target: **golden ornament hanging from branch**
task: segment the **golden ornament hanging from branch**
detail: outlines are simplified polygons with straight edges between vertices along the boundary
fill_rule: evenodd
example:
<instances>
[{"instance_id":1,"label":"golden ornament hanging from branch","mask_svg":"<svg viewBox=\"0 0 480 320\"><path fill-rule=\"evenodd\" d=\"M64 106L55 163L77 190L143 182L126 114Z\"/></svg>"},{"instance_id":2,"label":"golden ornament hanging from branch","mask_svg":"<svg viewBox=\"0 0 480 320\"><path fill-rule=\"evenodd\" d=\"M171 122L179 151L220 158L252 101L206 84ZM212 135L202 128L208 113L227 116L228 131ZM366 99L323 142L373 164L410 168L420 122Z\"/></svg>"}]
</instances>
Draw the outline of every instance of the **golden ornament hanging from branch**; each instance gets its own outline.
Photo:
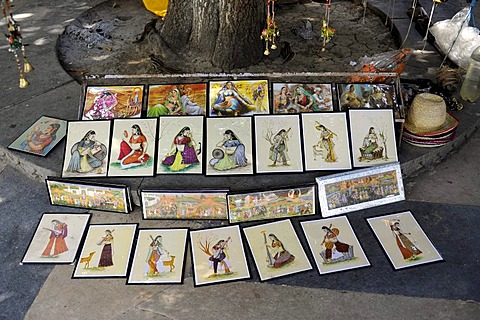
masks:
<instances>
[{"instance_id":1,"label":"golden ornament hanging from branch","mask_svg":"<svg viewBox=\"0 0 480 320\"><path fill-rule=\"evenodd\" d=\"M275 11L274 4L276 0L267 0L267 9L266 28L262 32L261 37L265 42L265 48L264 55L270 55L270 49L275 50L277 47L275 40L279 35L279 31L277 26L275 22Z\"/></svg>"}]
</instances>

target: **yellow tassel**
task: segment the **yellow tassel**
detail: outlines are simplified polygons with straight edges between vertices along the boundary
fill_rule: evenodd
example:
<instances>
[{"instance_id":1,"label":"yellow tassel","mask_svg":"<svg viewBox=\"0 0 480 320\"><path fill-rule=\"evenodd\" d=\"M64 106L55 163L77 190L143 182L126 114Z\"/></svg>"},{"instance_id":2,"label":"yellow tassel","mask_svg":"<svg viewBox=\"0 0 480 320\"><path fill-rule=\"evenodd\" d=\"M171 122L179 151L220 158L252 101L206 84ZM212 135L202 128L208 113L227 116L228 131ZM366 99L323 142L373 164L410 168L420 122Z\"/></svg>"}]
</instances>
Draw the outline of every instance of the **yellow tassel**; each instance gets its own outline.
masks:
<instances>
[{"instance_id":1,"label":"yellow tassel","mask_svg":"<svg viewBox=\"0 0 480 320\"><path fill-rule=\"evenodd\" d=\"M277 48L276 42L275 44L274 42L271 46L271 49L274 50Z\"/></svg>"},{"instance_id":2,"label":"yellow tassel","mask_svg":"<svg viewBox=\"0 0 480 320\"><path fill-rule=\"evenodd\" d=\"M23 59L24 61L24 72L27 73L33 70L34 69L30 62L25 58Z\"/></svg>"},{"instance_id":3,"label":"yellow tassel","mask_svg":"<svg viewBox=\"0 0 480 320\"><path fill-rule=\"evenodd\" d=\"M20 80L19 87L22 88L26 88L29 84L29 82L23 77L21 77Z\"/></svg>"}]
</instances>

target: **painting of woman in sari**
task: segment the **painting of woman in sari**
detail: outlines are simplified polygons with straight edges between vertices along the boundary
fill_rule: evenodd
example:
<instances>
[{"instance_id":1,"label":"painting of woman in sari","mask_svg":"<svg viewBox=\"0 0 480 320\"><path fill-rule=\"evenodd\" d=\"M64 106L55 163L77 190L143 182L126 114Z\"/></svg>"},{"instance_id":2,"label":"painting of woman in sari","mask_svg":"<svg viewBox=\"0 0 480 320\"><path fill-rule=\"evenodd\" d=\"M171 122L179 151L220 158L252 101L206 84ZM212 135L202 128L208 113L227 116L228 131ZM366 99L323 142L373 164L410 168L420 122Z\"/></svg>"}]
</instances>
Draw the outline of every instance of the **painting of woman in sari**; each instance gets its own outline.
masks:
<instances>
[{"instance_id":1,"label":"painting of woman in sari","mask_svg":"<svg viewBox=\"0 0 480 320\"><path fill-rule=\"evenodd\" d=\"M115 230L111 230L107 229L106 231L105 229L105 236L101 238L101 240L96 245L103 246L102 249L100 259L98 265L99 268L109 267L114 265L113 260L114 249L113 248L113 240L114 242L113 231Z\"/></svg>"},{"instance_id":2,"label":"painting of woman in sari","mask_svg":"<svg viewBox=\"0 0 480 320\"><path fill-rule=\"evenodd\" d=\"M198 150L196 150L197 145L194 139L193 139L191 130L189 126L184 126L175 137L172 145L172 149L165 157L162 161L162 165L166 166L172 171L180 171L192 165L200 163L197 156L200 152L200 142L198 146Z\"/></svg>"},{"instance_id":3,"label":"painting of woman in sari","mask_svg":"<svg viewBox=\"0 0 480 320\"><path fill-rule=\"evenodd\" d=\"M180 91L175 87L167 96L164 104L159 103L149 107L147 113L147 117L156 117L168 115L185 115L186 113L182 101Z\"/></svg>"},{"instance_id":4,"label":"painting of woman in sari","mask_svg":"<svg viewBox=\"0 0 480 320\"><path fill-rule=\"evenodd\" d=\"M168 253L163 246L162 239L162 235L157 235L154 240L151 236L152 241L149 246L149 248L146 261L147 265L146 275L151 276L155 276L166 271L168 269L164 266L163 262L165 255L168 255Z\"/></svg>"},{"instance_id":5,"label":"painting of woman in sari","mask_svg":"<svg viewBox=\"0 0 480 320\"><path fill-rule=\"evenodd\" d=\"M402 255L405 260L410 259L414 259L423 252L406 236L411 234L403 231L400 227L400 219L394 219L389 221L390 228L395 238L398 247Z\"/></svg>"},{"instance_id":6,"label":"painting of woman in sari","mask_svg":"<svg viewBox=\"0 0 480 320\"><path fill-rule=\"evenodd\" d=\"M295 260L295 256L290 253L290 252L286 250L282 242L278 239L276 235L271 232L268 236L270 243L265 243L269 254L267 255L268 261L268 267L273 268L278 268Z\"/></svg>"},{"instance_id":7,"label":"painting of woman in sari","mask_svg":"<svg viewBox=\"0 0 480 320\"><path fill-rule=\"evenodd\" d=\"M70 150L71 156L66 172L75 173L87 173L95 170L99 173L103 173L102 166L107 155L107 147L102 143L96 140L96 132L93 130L89 130L80 141L74 144Z\"/></svg>"},{"instance_id":8,"label":"painting of woman in sari","mask_svg":"<svg viewBox=\"0 0 480 320\"><path fill-rule=\"evenodd\" d=\"M218 143L212 153L213 157L210 161L210 165L216 170L224 171L236 168L245 166L248 164L248 160L245 154L245 145L238 139L233 131L228 128L224 133L223 140Z\"/></svg>"},{"instance_id":9,"label":"painting of woman in sari","mask_svg":"<svg viewBox=\"0 0 480 320\"><path fill-rule=\"evenodd\" d=\"M216 93L214 101L211 108L211 115L222 116L237 116L245 114L250 113L256 109L255 105L244 95L240 94L234 83L230 81L221 86L220 90Z\"/></svg>"},{"instance_id":10,"label":"painting of woman in sari","mask_svg":"<svg viewBox=\"0 0 480 320\"><path fill-rule=\"evenodd\" d=\"M116 94L108 90L103 90L94 100L93 104L85 114L84 117L89 120L104 119L113 119L115 116L113 109L117 106L118 100Z\"/></svg>"},{"instance_id":11,"label":"painting of woman in sari","mask_svg":"<svg viewBox=\"0 0 480 320\"><path fill-rule=\"evenodd\" d=\"M374 127L370 127L368 132L366 136L364 137L362 147L360 148L361 156L360 161L367 160L371 160L375 159L382 158L383 154L383 147L380 146L378 142L379 139L377 135Z\"/></svg>"},{"instance_id":12,"label":"painting of woman in sari","mask_svg":"<svg viewBox=\"0 0 480 320\"><path fill-rule=\"evenodd\" d=\"M68 228L67 224L60 221L55 218L52 222L52 228L43 228L51 232L50 233L49 241L41 256L45 257L57 256L69 250L66 244L65 239L68 234ZM53 253L52 251L53 248Z\"/></svg>"},{"instance_id":13,"label":"painting of woman in sari","mask_svg":"<svg viewBox=\"0 0 480 320\"><path fill-rule=\"evenodd\" d=\"M316 107L315 100L310 92L309 92L304 88L301 86L299 86L295 88L292 102L297 112L311 112L316 110Z\"/></svg>"},{"instance_id":14,"label":"painting of woman in sari","mask_svg":"<svg viewBox=\"0 0 480 320\"><path fill-rule=\"evenodd\" d=\"M316 160L316 155L320 155L324 161L329 162L337 162L337 157L334 148L335 144L332 139L337 135L335 133L328 129L323 125L316 121L315 129L319 131L319 141L313 146L313 150L314 160Z\"/></svg>"},{"instance_id":15,"label":"painting of woman in sari","mask_svg":"<svg viewBox=\"0 0 480 320\"><path fill-rule=\"evenodd\" d=\"M130 136L126 130L124 131L122 140L120 144L120 152L118 158L122 169L126 169L142 165L146 163L150 158L149 154L147 154L148 142L146 137L137 123L131 126L132 132Z\"/></svg>"}]
</instances>

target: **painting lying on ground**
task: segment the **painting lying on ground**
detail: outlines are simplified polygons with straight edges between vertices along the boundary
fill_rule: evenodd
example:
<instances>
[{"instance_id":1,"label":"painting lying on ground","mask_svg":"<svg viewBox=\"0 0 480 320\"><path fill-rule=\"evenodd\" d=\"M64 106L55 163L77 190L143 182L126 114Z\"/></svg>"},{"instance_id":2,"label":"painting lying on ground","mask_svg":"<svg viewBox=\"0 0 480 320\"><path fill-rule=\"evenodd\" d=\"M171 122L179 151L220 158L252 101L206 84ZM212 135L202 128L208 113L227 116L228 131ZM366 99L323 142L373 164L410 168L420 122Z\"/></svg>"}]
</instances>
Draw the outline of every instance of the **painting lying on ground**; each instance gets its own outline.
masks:
<instances>
[{"instance_id":1,"label":"painting lying on ground","mask_svg":"<svg viewBox=\"0 0 480 320\"><path fill-rule=\"evenodd\" d=\"M224 227L190 231L190 243L192 252L194 284L196 286L221 283L251 278L241 236L239 226L228 226Z\"/></svg>"},{"instance_id":2,"label":"painting lying on ground","mask_svg":"<svg viewBox=\"0 0 480 320\"><path fill-rule=\"evenodd\" d=\"M103 184L94 184L83 182L73 181L51 178L47 178L46 182L48 189L50 201L52 205L54 205L90 209L94 210L109 211L123 213L129 213L131 204L130 196L127 186Z\"/></svg>"},{"instance_id":3,"label":"painting lying on ground","mask_svg":"<svg viewBox=\"0 0 480 320\"><path fill-rule=\"evenodd\" d=\"M395 163L376 167L363 169L337 174L327 176L317 177L318 193L322 216L327 217L399 201L405 200L403 182L399 163Z\"/></svg>"},{"instance_id":4,"label":"painting lying on ground","mask_svg":"<svg viewBox=\"0 0 480 320\"><path fill-rule=\"evenodd\" d=\"M151 284L174 283L182 283L183 272L185 261L185 257L187 234L188 229L140 229L137 238L136 246L132 260L132 265L129 272L127 284Z\"/></svg>"},{"instance_id":5,"label":"painting lying on ground","mask_svg":"<svg viewBox=\"0 0 480 320\"><path fill-rule=\"evenodd\" d=\"M262 281L306 271L313 269L306 255L290 220L283 220L276 222L253 226L254 227L242 228L245 234L251 251L253 255L257 270Z\"/></svg>"},{"instance_id":6,"label":"painting lying on ground","mask_svg":"<svg viewBox=\"0 0 480 320\"><path fill-rule=\"evenodd\" d=\"M104 119L127 118L140 118L143 104L144 86L142 85L136 85L132 86L87 86L80 120L97 120Z\"/></svg>"},{"instance_id":7,"label":"painting lying on ground","mask_svg":"<svg viewBox=\"0 0 480 320\"><path fill-rule=\"evenodd\" d=\"M281 218L311 215L315 215L315 186L299 187L275 190L271 191L266 191L238 194L230 194L227 196L229 213L229 222L232 223Z\"/></svg>"},{"instance_id":8,"label":"painting lying on ground","mask_svg":"<svg viewBox=\"0 0 480 320\"><path fill-rule=\"evenodd\" d=\"M269 114L269 93L268 80L237 80L235 81L230 80L226 81L209 81L209 116L245 116L257 114Z\"/></svg>"},{"instance_id":9,"label":"painting lying on ground","mask_svg":"<svg viewBox=\"0 0 480 320\"><path fill-rule=\"evenodd\" d=\"M90 225L78 260L74 269L73 278L94 278L117 277L127 277L127 269L129 262L135 234L138 224L99 224L97 225Z\"/></svg>"},{"instance_id":10,"label":"painting lying on ground","mask_svg":"<svg viewBox=\"0 0 480 320\"><path fill-rule=\"evenodd\" d=\"M184 84L171 84L149 85L148 90L147 117L149 117L191 115L205 115L206 111L206 83L188 83Z\"/></svg>"},{"instance_id":11,"label":"painting lying on ground","mask_svg":"<svg viewBox=\"0 0 480 320\"><path fill-rule=\"evenodd\" d=\"M332 88L331 84L299 83L273 83L273 113L277 114L292 113L315 112L320 112L333 111L333 103Z\"/></svg>"},{"instance_id":12,"label":"painting lying on ground","mask_svg":"<svg viewBox=\"0 0 480 320\"><path fill-rule=\"evenodd\" d=\"M301 225L320 274L324 274L370 266L369 262L349 222L345 216L326 219L306 221L302 221Z\"/></svg>"},{"instance_id":13,"label":"painting lying on ground","mask_svg":"<svg viewBox=\"0 0 480 320\"><path fill-rule=\"evenodd\" d=\"M55 118L44 116L42 116L26 130L14 141L7 148L45 157L66 135L66 131L67 121Z\"/></svg>"},{"instance_id":14,"label":"painting lying on ground","mask_svg":"<svg viewBox=\"0 0 480 320\"><path fill-rule=\"evenodd\" d=\"M420 226L410 211L403 212L376 217L366 219L372 229L395 269L401 269L444 260L439 253Z\"/></svg>"},{"instance_id":15,"label":"painting lying on ground","mask_svg":"<svg viewBox=\"0 0 480 320\"><path fill-rule=\"evenodd\" d=\"M22 263L72 263L75 259L79 247L91 215L86 213L81 214L69 213L44 213L41 218L27 250L22 260Z\"/></svg>"},{"instance_id":16,"label":"painting lying on ground","mask_svg":"<svg viewBox=\"0 0 480 320\"><path fill-rule=\"evenodd\" d=\"M227 219L227 190L195 191L150 191L142 190L141 195L143 214L143 219Z\"/></svg>"},{"instance_id":17,"label":"painting lying on ground","mask_svg":"<svg viewBox=\"0 0 480 320\"><path fill-rule=\"evenodd\" d=\"M203 174L203 155L204 147L203 138L204 116L172 116L170 117L159 117L158 154L158 160L156 174Z\"/></svg>"}]
</instances>

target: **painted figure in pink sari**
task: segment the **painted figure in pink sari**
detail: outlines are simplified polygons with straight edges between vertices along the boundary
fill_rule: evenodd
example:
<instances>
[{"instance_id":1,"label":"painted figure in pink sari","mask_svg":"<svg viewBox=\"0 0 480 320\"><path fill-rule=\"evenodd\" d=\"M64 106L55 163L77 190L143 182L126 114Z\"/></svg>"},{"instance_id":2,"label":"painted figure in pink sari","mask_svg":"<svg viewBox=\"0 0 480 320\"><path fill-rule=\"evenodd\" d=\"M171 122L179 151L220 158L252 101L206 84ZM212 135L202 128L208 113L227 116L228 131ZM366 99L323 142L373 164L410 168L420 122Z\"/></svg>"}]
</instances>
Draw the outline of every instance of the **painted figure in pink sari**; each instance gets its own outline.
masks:
<instances>
[{"instance_id":1,"label":"painted figure in pink sari","mask_svg":"<svg viewBox=\"0 0 480 320\"><path fill-rule=\"evenodd\" d=\"M115 116L113 110L118 103L118 101L115 94L107 90L104 90L95 98L92 106L85 115L86 118L90 120L105 119L113 119Z\"/></svg>"}]
</instances>

